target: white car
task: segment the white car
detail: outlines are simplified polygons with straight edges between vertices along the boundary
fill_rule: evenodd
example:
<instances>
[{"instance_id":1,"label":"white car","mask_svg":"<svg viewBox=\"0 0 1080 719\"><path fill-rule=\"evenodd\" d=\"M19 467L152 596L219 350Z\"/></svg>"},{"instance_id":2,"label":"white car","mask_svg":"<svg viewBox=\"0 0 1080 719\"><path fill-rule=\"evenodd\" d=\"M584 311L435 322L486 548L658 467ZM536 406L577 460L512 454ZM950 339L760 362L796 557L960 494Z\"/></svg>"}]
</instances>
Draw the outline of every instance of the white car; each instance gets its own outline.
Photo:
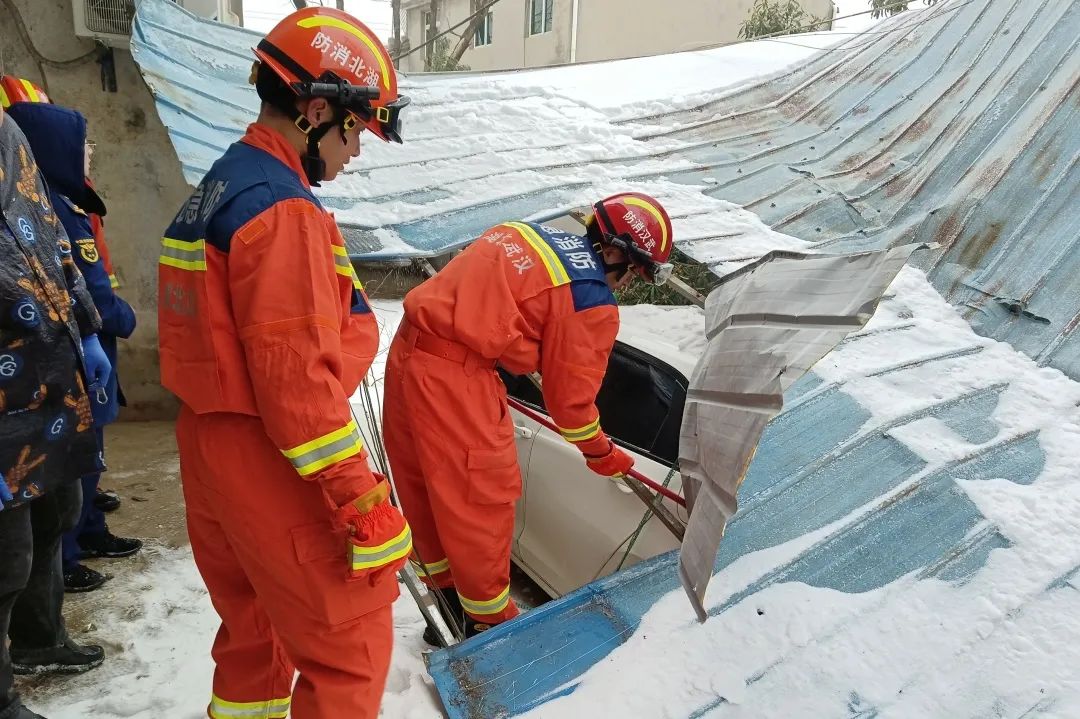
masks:
<instances>
[{"instance_id":1,"label":"white car","mask_svg":"<svg viewBox=\"0 0 1080 719\"><path fill-rule=\"evenodd\" d=\"M608 574L677 547L678 541L625 484L596 475L586 467L580 451L557 434L512 408L524 490L517 507L512 555L516 564L554 598ZM669 341L624 322L597 400L604 431L635 457L635 469L678 492L681 488L680 476L671 469L677 462L679 434L688 381L697 358ZM500 370L510 396L543 413L542 395L527 377L510 375ZM670 500L663 500L669 510L686 522L686 510ZM636 531L647 517L643 530Z\"/></svg>"}]
</instances>

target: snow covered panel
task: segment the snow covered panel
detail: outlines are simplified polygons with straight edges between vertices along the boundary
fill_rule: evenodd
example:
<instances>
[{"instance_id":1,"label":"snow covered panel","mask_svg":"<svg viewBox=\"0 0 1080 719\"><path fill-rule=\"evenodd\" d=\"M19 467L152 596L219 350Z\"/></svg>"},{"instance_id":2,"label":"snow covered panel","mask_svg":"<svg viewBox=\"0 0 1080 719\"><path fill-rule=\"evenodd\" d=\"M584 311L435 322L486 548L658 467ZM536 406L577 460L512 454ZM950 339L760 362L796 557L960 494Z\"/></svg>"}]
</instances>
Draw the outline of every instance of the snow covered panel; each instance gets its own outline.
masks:
<instances>
[{"instance_id":1,"label":"snow covered panel","mask_svg":"<svg viewBox=\"0 0 1080 719\"><path fill-rule=\"evenodd\" d=\"M690 515L680 554L680 576L699 619L705 621L704 599L726 524L738 507L737 493L752 460L764 427L783 407L783 393L847 335L868 323L884 292L917 246L910 245L894 249L848 255L803 255L774 252L724 278L706 301L708 344L690 381L680 436L679 464Z\"/></svg>"},{"instance_id":2,"label":"snow covered panel","mask_svg":"<svg viewBox=\"0 0 1080 719\"><path fill-rule=\"evenodd\" d=\"M981 337L936 293L921 270L904 268L868 325L845 340L786 393L784 411L769 424L739 492L739 510L729 523L704 603L710 618L703 626L689 618L671 554L635 568L642 575L614 575L500 629L495 642L482 637L432 657L431 670L451 717L522 715L535 719L604 715L626 718L844 716L918 717L1080 715L1080 689L1074 667L1080 665L1080 444L1080 384L997 341Z\"/></svg>"}]
</instances>

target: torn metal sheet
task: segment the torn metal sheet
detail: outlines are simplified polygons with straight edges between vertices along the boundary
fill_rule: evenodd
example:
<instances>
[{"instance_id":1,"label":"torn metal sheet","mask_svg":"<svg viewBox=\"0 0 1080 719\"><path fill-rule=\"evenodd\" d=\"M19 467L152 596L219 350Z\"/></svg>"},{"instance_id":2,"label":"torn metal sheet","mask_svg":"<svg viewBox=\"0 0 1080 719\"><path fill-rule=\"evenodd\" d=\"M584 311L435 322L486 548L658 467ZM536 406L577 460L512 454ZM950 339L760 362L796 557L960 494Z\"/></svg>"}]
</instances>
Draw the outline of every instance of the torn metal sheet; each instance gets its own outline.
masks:
<instances>
[{"instance_id":1,"label":"torn metal sheet","mask_svg":"<svg viewBox=\"0 0 1080 719\"><path fill-rule=\"evenodd\" d=\"M680 438L680 466L690 517L680 553L679 575L700 621L706 621L705 596L728 519L736 513L738 492L767 423L783 409L783 393L851 332L867 324L887 288L914 250L928 246L912 244L888 250L842 255L809 255L777 251L725 277L706 300L707 347L690 381Z\"/></svg>"}]
</instances>

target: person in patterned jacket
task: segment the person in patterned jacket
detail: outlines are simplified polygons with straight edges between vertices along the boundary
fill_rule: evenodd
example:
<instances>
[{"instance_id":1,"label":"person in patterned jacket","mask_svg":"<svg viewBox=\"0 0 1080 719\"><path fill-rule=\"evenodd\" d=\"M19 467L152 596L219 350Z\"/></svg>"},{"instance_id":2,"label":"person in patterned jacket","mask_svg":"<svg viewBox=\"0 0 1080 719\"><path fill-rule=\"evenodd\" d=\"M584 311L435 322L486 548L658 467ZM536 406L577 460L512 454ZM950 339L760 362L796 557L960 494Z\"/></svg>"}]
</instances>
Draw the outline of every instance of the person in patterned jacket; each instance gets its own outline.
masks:
<instances>
[{"instance_id":1,"label":"person in patterned jacket","mask_svg":"<svg viewBox=\"0 0 1080 719\"><path fill-rule=\"evenodd\" d=\"M112 369L96 335L101 322L71 253L71 245L51 205L33 155L19 126L0 109L0 474L0 656L0 719L33 719L40 716L23 707L13 687L13 673L86 670L103 662L102 647L79 645L68 636L62 619L63 579L60 567L60 536L76 522L81 504L80 476L102 469L86 386L106 381Z\"/></svg>"},{"instance_id":2,"label":"person in patterned jacket","mask_svg":"<svg viewBox=\"0 0 1080 719\"><path fill-rule=\"evenodd\" d=\"M113 289L87 212L102 214L106 211L105 204L85 180L90 169L86 119L78 111L50 102L19 101L12 104L7 112L21 128L37 161L39 171L47 183L50 202L72 245L72 254L102 322L98 337L113 369L102 386L89 388L96 436L104 452L104 428L118 419L121 400L118 372L118 340L130 337L136 326L135 312ZM109 529L104 514L95 504L100 473L93 473L82 477L82 507L76 527L63 535L62 558L65 590L69 592L91 591L104 585L107 576L80 563L80 559L92 557L121 558L137 553L142 546L141 540L115 536Z\"/></svg>"}]
</instances>

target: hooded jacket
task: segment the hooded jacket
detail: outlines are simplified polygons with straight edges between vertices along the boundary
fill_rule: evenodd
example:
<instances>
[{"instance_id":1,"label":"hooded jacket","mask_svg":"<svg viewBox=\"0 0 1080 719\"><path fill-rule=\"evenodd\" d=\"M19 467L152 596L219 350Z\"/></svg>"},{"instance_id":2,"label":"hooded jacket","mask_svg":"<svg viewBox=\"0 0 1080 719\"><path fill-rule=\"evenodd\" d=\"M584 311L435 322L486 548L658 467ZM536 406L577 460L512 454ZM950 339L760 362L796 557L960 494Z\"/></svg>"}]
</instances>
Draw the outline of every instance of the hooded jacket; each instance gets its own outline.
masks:
<instances>
[{"instance_id":1,"label":"hooded jacket","mask_svg":"<svg viewBox=\"0 0 1080 719\"><path fill-rule=\"evenodd\" d=\"M14 118L0 115L0 472L13 499L6 502L5 508L32 500L54 488L102 468L81 363L81 338L98 331L101 323L71 252L71 246L52 206L32 152Z\"/></svg>"},{"instance_id":2,"label":"hooded jacket","mask_svg":"<svg viewBox=\"0 0 1080 719\"><path fill-rule=\"evenodd\" d=\"M104 388L90 393L95 423L100 426L116 420L122 398L117 370L117 338L129 338L136 326L135 315L130 305L114 292L103 254L98 248L88 211L105 214L104 204L87 182L84 171L84 147L86 140L86 120L79 112L56 105L40 103L20 103L12 106L9 112L23 130L38 163L39 170L47 182L50 199L72 245L72 256L83 276L101 320L100 342L114 369Z\"/></svg>"}]
</instances>

